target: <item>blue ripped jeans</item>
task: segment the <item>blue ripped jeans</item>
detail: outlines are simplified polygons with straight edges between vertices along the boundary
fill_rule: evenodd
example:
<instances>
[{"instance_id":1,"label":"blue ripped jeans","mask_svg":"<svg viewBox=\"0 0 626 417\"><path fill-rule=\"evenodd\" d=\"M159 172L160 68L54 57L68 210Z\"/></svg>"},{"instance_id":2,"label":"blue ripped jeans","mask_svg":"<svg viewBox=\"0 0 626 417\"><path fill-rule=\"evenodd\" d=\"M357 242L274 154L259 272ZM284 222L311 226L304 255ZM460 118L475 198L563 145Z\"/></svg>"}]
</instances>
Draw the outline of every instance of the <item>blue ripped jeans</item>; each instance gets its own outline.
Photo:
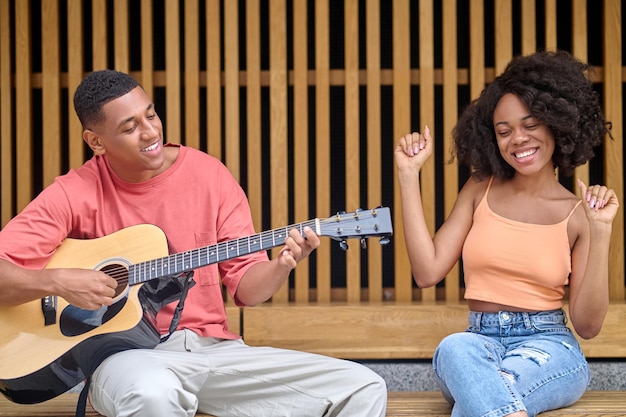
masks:
<instances>
[{"instance_id":1,"label":"blue ripped jeans","mask_svg":"<svg viewBox=\"0 0 626 417\"><path fill-rule=\"evenodd\" d=\"M574 335L566 326L567 318L563 310L533 313L502 312L494 313L469 312L469 327L466 332L453 334L444 338L437 348L433 358L433 366L444 396L453 406L451 417L499 417L524 410L532 417L541 412L570 405L577 401L585 391L590 379L588 364Z\"/></svg>"}]
</instances>

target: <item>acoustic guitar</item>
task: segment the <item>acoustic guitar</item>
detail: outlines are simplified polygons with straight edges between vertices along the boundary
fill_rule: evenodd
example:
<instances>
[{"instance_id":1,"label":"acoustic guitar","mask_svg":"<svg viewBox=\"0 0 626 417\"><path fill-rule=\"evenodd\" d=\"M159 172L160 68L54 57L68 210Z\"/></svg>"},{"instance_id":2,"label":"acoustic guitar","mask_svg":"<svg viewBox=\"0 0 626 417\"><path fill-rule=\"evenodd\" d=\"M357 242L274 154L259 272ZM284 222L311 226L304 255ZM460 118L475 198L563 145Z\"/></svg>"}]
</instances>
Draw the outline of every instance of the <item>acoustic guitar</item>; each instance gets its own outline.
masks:
<instances>
[{"instance_id":1,"label":"acoustic guitar","mask_svg":"<svg viewBox=\"0 0 626 417\"><path fill-rule=\"evenodd\" d=\"M309 226L320 236L327 236L340 242L342 248L347 249L346 239L361 238L361 246L366 247L366 238L381 237L381 244L387 243L392 233L392 222L389 208L379 208L342 213L323 219L316 219L209 246L169 255L165 233L156 226L145 224L132 226L100 238L87 240L67 239L58 247L46 268L82 268L103 271L117 280L118 285L113 305L96 310L84 310L67 303L62 297L52 296L15 306L0 308L0 392L13 402L27 404L43 402L65 392L82 382L108 356L124 350L140 348L153 348L163 339L156 328L156 315L165 305L178 301L177 314L183 309L186 292L194 283L191 275L195 269L282 245L290 230L296 228L303 234L304 227Z\"/></svg>"}]
</instances>

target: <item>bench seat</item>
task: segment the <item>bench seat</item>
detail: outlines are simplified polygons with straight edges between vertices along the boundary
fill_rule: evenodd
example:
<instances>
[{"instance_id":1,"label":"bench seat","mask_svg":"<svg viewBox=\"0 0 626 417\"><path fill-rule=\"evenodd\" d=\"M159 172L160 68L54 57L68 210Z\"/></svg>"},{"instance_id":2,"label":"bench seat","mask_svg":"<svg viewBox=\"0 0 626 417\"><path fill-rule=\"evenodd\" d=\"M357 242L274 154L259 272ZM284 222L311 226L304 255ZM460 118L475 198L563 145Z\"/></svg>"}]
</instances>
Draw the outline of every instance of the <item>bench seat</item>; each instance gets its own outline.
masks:
<instances>
[{"instance_id":1,"label":"bench seat","mask_svg":"<svg viewBox=\"0 0 626 417\"><path fill-rule=\"evenodd\" d=\"M387 417L449 417L451 408L438 391L422 391L420 392L390 392L388 400ZM587 391L580 401L570 407L540 414L544 417L568 416L573 417L603 417L624 416L626 412L626 391ZM27 405L15 404L0 396L0 416L27 417L70 417L74 415L78 394L72 393L67 393L41 404ZM91 417L101 416L88 405L86 416ZM213 417L206 414L197 414L196 417Z\"/></svg>"},{"instance_id":2,"label":"bench seat","mask_svg":"<svg viewBox=\"0 0 626 417\"><path fill-rule=\"evenodd\" d=\"M264 304L242 310L242 333L247 343L254 346L270 346L305 351L354 360L432 359L436 346L443 338L451 333L462 331L467 327L468 306L466 302L449 302L416 302L412 303L394 302L331 303L289 304ZM590 340L578 339L587 358L626 358L626 302L611 302L602 329L599 335Z\"/></svg>"}]
</instances>

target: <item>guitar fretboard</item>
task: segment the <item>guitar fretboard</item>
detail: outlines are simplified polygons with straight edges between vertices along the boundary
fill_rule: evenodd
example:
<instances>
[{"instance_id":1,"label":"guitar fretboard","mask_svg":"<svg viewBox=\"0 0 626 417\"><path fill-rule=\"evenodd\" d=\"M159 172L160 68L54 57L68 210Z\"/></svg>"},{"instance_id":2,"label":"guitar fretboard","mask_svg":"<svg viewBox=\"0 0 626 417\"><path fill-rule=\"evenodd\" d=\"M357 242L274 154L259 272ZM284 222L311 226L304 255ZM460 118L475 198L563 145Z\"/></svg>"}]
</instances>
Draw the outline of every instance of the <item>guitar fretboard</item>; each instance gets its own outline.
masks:
<instances>
[{"instance_id":1,"label":"guitar fretboard","mask_svg":"<svg viewBox=\"0 0 626 417\"><path fill-rule=\"evenodd\" d=\"M129 285L136 285L148 281L178 274L227 260L283 245L290 229L298 229L303 236L304 229L307 225L319 234L318 219L313 219L308 221L267 231L257 234L211 245L132 265L129 268Z\"/></svg>"}]
</instances>

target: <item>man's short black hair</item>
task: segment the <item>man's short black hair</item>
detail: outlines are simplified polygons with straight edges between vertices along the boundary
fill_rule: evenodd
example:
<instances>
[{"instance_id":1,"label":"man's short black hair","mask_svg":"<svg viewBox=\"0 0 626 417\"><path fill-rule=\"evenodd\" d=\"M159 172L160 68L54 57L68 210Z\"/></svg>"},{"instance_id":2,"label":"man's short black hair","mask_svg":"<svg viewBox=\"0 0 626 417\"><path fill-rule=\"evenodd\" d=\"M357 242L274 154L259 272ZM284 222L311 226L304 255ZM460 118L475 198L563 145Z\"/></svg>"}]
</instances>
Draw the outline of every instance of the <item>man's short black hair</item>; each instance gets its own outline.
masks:
<instances>
[{"instance_id":1,"label":"man's short black hair","mask_svg":"<svg viewBox=\"0 0 626 417\"><path fill-rule=\"evenodd\" d=\"M90 129L94 125L104 120L104 116L102 112L102 107L109 102L122 96L128 93L140 85L133 77L125 73L113 70L100 70L88 74L81 82L77 88L74 95L74 107L77 115L82 124L83 129Z\"/></svg>"}]
</instances>

